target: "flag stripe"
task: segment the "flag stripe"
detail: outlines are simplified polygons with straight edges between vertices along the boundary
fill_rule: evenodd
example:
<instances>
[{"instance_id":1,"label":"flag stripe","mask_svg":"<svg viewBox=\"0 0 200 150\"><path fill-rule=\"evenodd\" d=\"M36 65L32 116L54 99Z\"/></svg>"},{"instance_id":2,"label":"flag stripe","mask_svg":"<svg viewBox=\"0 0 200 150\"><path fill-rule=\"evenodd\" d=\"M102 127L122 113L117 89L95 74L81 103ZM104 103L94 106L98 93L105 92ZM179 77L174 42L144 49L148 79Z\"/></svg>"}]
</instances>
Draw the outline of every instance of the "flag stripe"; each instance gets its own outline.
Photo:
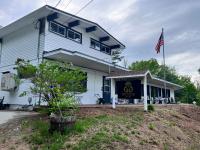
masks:
<instances>
[{"instance_id":1,"label":"flag stripe","mask_svg":"<svg viewBox=\"0 0 200 150\"><path fill-rule=\"evenodd\" d=\"M160 36L157 44L155 48L156 52L159 53L160 53L160 47L164 45L164 42L163 31Z\"/></svg>"}]
</instances>

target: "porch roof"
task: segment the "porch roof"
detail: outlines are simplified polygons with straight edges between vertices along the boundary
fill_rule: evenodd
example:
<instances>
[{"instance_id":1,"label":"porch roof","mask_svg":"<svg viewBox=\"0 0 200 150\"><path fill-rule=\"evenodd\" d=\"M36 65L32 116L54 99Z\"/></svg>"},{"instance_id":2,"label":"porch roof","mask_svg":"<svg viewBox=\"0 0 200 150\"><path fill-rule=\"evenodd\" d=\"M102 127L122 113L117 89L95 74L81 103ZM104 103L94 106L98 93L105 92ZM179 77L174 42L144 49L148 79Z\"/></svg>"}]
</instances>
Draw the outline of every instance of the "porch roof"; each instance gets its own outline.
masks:
<instances>
[{"instance_id":1,"label":"porch roof","mask_svg":"<svg viewBox=\"0 0 200 150\"><path fill-rule=\"evenodd\" d=\"M87 54L76 51L73 51L60 48L61 49L52 50L54 51L45 52L43 56L45 58L54 60L66 62L70 62L74 65L80 67L91 69L107 73L113 72L111 73L118 73L122 71L127 71L129 70L125 68L117 65L115 65L109 62L99 58L88 55Z\"/></svg>"},{"instance_id":2,"label":"porch roof","mask_svg":"<svg viewBox=\"0 0 200 150\"><path fill-rule=\"evenodd\" d=\"M130 78L137 79L141 79L145 77L146 76L147 76L147 80L148 84L151 84L157 86L155 85L160 86L164 86L165 83L168 89L169 88L173 88L174 90L178 90L184 87L177 84L171 82L158 78L151 75L150 71L146 70L143 71L123 71L119 73L120 72L116 73L113 73L108 76L107 75L107 79L129 79L127 78L132 79Z\"/></svg>"}]
</instances>

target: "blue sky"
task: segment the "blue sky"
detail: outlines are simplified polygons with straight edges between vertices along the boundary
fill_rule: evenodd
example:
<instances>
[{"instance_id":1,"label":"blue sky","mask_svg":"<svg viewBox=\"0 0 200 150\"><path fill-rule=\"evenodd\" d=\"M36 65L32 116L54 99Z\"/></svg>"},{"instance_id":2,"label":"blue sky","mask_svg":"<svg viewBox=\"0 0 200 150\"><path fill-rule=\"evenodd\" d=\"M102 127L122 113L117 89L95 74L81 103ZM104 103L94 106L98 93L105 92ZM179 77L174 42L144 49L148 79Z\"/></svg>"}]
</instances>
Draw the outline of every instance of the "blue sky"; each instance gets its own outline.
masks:
<instances>
[{"instance_id":1,"label":"blue sky","mask_svg":"<svg viewBox=\"0 0 200 150\"><path fill-rule=\"evenodd\" d=\"M85 9L77 15L96 22L102 26L118 39L126 45L126 49L123 54L128 61L129 64L134 61L141 60L146 60L152 58L156 58L162 64L162 54L156 54L154 49L160 34L162 26L164 27L165 35L166 64L175 67L179 74L192 76L194 81L198 76L197 69L200 68L200 21L199 17L200 11L200 0L132 0L93 0L93 2ZM0 25L4 26L40 7L46 4L46 3L54 7L59 0L0 0ZM74 14L90 0L62 0L61 1L57 8L61 9L70 13ZM67 6L68 2L72 2Z\"/></svg>"}]
</instances>

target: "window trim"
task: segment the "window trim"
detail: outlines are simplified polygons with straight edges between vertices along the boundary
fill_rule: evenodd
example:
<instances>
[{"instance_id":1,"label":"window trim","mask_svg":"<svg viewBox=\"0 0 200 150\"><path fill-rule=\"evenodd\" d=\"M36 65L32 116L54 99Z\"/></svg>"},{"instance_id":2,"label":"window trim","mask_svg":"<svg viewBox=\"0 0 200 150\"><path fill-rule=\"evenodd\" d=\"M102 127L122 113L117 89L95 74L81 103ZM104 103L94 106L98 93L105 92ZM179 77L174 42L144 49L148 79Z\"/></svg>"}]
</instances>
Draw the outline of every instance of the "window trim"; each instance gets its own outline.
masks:
<instances>
[{"instance_id":1,"label":"window trim","mask_svg":"<svg viewBox=\"0 0 200 150\"><path fill-rule=\"evenodd\" d=\"M99 41L92 38L90 38L90 48L98 51L104 53L108 55L111 55L111 51L110 46L107 45ZM99 43L100 45L100 50L97 49L91 46L91 42L92 40ZM109 48L110 49L110 53L108 53L104 51L101 50L102 45Z\"/></svg>"},{"instance_id":2,"label":"window trim","mask_svg":"<svg viewBox=\"0 0 200 150\"><path fill-rule=\"evenodd\" d=\"M59 35L65 38L73 41L77 43L82 44L82 33L75 30L66 26L59 23L55 21L49 21L49 29L48 27L49 31L50 32L51 32L55 34ZM61 27L65 28L65 34L64 35L60 34L57 32L51 30L51 23L57 24L59 26L63 26ZM68 37L68 30L70 30L78 34L79 34L81 39L80 38L80 42Z\"/></svg>"}]
</instances>

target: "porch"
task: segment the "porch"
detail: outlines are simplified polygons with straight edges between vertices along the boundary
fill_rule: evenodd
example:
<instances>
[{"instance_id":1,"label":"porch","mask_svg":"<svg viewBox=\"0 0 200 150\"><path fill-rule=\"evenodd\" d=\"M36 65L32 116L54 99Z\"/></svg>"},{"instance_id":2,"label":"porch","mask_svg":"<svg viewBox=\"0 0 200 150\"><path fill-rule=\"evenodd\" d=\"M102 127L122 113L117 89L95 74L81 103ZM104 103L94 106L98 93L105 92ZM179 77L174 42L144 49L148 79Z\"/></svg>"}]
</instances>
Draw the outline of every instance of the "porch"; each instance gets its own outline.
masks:
<instances>
[{"instance_id":1,"label":"porch","mask_svg":"<svg viewBox=\"0 0 200 150\"><path fill-rule=\"evenodd\" d=\"M175 103L175 98L174 94L175 90L178 90L182 88L181 86L161 79L153 77L149 71L144 71L136 72L128 71L130 72L125 71L127 72L123 72L116 74L110 74L110 76L106 77L106 79L111 81L112 88L114 88L115 89L111 91L111 99L117 104L124 104L122 105L133 104L144 105L144 109L146 112L147 108L147 104L171 104Z\"/></svg>"}]
</instances>

